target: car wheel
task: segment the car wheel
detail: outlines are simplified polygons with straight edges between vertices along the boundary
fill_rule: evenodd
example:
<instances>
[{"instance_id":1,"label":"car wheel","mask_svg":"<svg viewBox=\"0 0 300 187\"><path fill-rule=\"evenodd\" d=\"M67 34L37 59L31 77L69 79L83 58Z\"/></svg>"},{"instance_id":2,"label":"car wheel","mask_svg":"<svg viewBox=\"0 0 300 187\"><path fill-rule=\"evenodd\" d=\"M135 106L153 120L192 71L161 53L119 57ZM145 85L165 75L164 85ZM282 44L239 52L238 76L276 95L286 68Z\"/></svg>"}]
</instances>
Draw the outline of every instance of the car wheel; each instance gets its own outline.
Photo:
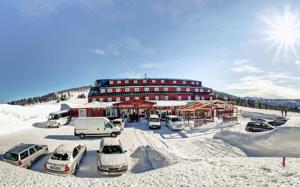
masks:
<instances>
[{"instance_id":1,"label":"car wheel","mask_svg":"<svg viewBox=\"0 0 300 187\"><path fill-rule=\"evenodd\" d=\"M61 127L60 126L59 122L57 125L57 128Z\"/></svg>"},{"instance_id":2,"label":"car wheel","mask_svg":"<svg viewBox=\"0 0 300 187\"><path fill-rule=\"evenodd\" d=\"M85 137L85 134L81 134L78 136L82 139L86 138Z\"/></svg>"},{"instance_id":3,"label":"car wheel","mask_svg":"<svg viewBox=\"0 0 300 187\"><path fill-rule=\"evenodd\" d=\"M29 169L33 168L32 167L32 161L30 161L27 166L26 168Z\"/></svg>"},{"instance_id":4,"label":"car wheel","mask_svg":"<svg viewBox=\"0 0 300 187\"><path fill-rule=\"evenodd\" d=\"M114 132L113 134L112 132L111 137L116 137L117 136Z\"/></svg>"},{"instance_id":5,"label":"car wheel","mask_svg":"<svg viewBox=\"0 0 300 187\"><path fill-rule=\"evenodd\" d=\"M75 175L78 173L79 168L79 164L76 164L74 172L74 176Z\"/></svg>"}]
</instances>

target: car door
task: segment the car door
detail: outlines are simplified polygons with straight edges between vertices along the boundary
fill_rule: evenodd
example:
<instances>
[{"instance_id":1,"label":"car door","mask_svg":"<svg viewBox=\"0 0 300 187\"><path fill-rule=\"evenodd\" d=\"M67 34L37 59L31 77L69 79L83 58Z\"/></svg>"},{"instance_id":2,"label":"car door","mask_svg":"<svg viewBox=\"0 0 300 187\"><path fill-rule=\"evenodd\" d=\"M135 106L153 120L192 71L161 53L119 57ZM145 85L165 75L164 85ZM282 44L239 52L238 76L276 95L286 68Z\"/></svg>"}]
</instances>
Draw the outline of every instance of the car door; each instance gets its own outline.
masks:
<instances>
[{"instance_id":1,"label":"car door","mask_svg":"<svg viewBox=\"0 0 300 187\"><path fill-rule=\"evenodd\" d=\"M106 123L105 121L104 129L103 133L100 135L109 136L111 135L113 126L112 125L108 120Z\"/></svg>"},{"instance_id":2,"label":"car door","mask_svg":"<svg viewBox=\"0 0 300 187\"><path fill-rule=\"evenodd\" d=\"M36 149L35 151L34 147L30 147L29 150L30 160L34 162L36 159L38 155Z\"/></svg>"},{"instance_id":3,"label":"car door","mask_svg":"<svg viewBox=\"0 0 300 187\"><path fill-rule=\"evenodd\" d=\"M72 165L75 169L76 164L79 163L80 157L80 153L77 147L74 147L72 155L74 160L72 164Z\"/></svg>"}]
</instances>

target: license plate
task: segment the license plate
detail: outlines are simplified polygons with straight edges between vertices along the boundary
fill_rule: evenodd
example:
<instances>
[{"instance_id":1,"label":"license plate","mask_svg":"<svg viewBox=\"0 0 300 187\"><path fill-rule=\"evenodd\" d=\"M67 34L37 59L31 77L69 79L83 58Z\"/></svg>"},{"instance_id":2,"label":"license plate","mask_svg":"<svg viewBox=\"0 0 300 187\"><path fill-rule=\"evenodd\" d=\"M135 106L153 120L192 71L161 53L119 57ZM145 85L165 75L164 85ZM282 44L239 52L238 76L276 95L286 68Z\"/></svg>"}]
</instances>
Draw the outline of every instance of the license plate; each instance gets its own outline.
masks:
<instances>
[{"instance_id":1,"label":"license plate","mask_svg":"<svg viewBox=\"0 0 300 187\"><path fill-rule=\"evenodd\" d=\"M50 169L55 170L61 170L61 168L56 166L50 166Z\"/></svg>"}]
</instances>

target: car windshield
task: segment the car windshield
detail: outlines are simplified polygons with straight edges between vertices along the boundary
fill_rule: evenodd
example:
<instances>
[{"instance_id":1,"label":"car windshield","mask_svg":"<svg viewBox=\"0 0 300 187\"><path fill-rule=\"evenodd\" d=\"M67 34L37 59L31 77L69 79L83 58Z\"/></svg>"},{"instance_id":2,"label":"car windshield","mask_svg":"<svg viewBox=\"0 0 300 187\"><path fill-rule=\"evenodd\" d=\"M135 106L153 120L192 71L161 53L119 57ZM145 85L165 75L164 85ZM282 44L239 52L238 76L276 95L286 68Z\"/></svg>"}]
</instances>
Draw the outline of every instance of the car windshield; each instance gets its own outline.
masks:
<instances>
[{"instance_id":1,"label":"car windshield","mask_svg":"<svg viewBox=\"0 0 300 187\"><path fill-rule=\"evenodd\" d=\"M150 120L148 121L153 122L159 122L159 118L150 118Z\"/></svg>"},{"instance_id":2,"label":"car windshield","mask_svg":"<svg viewBox=\"0 0 300 187\"><path fill-rule=\"evenodd\" d=\"M50 114L48 119L50 120L54 120L59 119L59 115L55 114Z\"/></svg>"},{"instance_id":3,"label":"car windshield","mask_svg":"<svg viewBox=\"0 0 300 187\"><path fill-rule=\"evenodd\" d=\"M121 124L121 122L119 121L113 121L113 124Z\"/></svg>"},{"instance_id":4,"label":"car windshield","mask_svg":"<svg viewBox=\"0 0 300 187\"><path fill-rule=\"evenodd\" d=\"M18 154L12 153L7 152L6 154L5 152L4 158L8 160L17 161L18 161Z\"/></svg>"},{"instance_id":5,"label":"car windshield","mask_svg":"<svg viewBox=\"0 0 300 187\"><path fill-rule=\"evenodd\" d=\"M63 154L57 153L53 153L53 155L51 157L52 160L57 160L66 161L70 158L69 157L67 153Z\"/></svg>"},{"instance_id":6,"label":"car windshield","mask_svg":"<svg viewBox=\"0 0 300 187\"><path fill-rule=\"evenodd\" d=\"M171 118L172 122L183 121L179 118L177 117L175 118Z\"/></svg>"},{"instance_id":7,"label":"car windshield","mask_svg":"<svg viewBox=\"0 0 300 187\"><path fill-rule=\"evenodd\" d=\"M120 146L104 146L102 152L102 153L107 154L119 154L123 153L123 152Z\"/></svg>"}]
</instances>

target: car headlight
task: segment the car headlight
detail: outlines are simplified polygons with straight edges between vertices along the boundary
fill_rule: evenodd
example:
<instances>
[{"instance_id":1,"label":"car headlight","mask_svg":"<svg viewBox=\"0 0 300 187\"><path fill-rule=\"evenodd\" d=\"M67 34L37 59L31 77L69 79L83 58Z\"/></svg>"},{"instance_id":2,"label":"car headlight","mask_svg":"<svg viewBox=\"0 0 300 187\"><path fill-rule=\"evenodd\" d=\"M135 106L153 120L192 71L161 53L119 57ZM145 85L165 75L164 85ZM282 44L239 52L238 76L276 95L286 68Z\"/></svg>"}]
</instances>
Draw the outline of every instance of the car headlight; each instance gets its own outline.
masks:
<instances>
[{"instance_id":1,"label":"car headlight","mask_svg":"<svg viewBox=\"0 0 300 187\"><path fill-rule=\"evenodd\" d=\"M123 170L127 170L127 165L122 165L120 169Z\"/></svg>"}]
</instances>

